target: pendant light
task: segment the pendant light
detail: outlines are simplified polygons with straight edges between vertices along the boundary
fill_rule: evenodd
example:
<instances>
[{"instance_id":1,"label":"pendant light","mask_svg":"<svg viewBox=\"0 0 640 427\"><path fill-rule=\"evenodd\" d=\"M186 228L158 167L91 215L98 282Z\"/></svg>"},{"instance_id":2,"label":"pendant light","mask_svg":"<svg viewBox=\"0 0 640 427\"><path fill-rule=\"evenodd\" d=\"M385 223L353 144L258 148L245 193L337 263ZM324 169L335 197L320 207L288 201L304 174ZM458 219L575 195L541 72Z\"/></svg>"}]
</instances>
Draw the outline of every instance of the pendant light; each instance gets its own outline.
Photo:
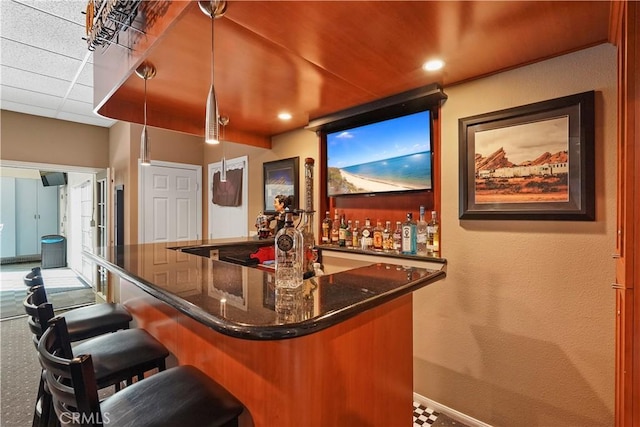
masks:
<instances>
[{"instance_id":1,"label":"pendant light","mask_svg":"<svg viewBox=\"0 0 640 427\"><path fill-rule=\"evenodd\" d=\"M219 114L216 94L214 84L214 20L223 16L226 11L227 5L226 0L211 0L209 1L199 1L199 6L202 12L211 18L211 74L210 78L211 83L206 105L205 128L205 142L209 144L219 144L220 140L219 133Z\"/></svg>"},{"instance_id":2,"label":"pendant light","mask_svg":"<svg viewBox=\"0 0 640 427\"><path fill-rule=\"evenodd\" d=\"M220 182L226 182L227 167L224 152L224 145L222 145L222 156L221 163ZM222 135L221 142L224 141L225 133L225 126L229 123L229 119L226 115L219 118L219 124L222 125Z\"/></svg>"},{"instance_id":3,"label":"pendant light","mask_svg":"<svg viewBox=\"0 0 640 427\"><path fill-rule=\"evenodd\" d=\"M141 165L147 166L151 164L149 143L147 127L147 80L152 79L156 73L155 67L150 62L145 62L136 69L136 75L144 80L144 121L140 143L140 151Z\"/></svg>"}]
</instances>

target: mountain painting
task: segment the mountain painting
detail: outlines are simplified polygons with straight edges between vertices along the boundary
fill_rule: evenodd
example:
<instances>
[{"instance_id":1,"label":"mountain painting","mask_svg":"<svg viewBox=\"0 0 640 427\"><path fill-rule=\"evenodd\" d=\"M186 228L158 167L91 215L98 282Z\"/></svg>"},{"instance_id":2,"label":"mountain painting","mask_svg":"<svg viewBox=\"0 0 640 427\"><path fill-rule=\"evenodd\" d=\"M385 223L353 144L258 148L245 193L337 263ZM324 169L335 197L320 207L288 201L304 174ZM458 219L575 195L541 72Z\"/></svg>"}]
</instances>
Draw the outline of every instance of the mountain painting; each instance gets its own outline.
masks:
<instances>
[{"instance_id":1,"label":"mountain painting","mask_svg":"<svg viewBox=\"0 0 640 427\"><path fill-rule=\"evenodd\" d=\"M569 201L569 182L568 178L569 166L568 142L569 138L569 116L563 116L545 120L535 121L518 125L481 131L475 134L475 204L554 202Z\"/></svg>"}]
</instances>

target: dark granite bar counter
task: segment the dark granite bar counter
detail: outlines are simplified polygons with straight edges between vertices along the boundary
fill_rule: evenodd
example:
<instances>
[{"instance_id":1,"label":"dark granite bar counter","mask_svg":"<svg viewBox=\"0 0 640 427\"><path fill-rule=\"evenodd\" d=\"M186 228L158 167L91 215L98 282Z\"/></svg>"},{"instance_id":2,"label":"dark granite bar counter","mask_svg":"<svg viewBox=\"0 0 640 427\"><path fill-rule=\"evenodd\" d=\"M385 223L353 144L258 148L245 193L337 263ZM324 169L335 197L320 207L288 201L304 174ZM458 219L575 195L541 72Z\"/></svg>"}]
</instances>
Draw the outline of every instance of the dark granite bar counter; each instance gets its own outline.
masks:
<instances>
[{"instance_id":1,"label":"dark granite bar counter","mask_svg":"<svg viewBox=\"0 0 640 427\"><path fill-rule=\"evenodd\" d=\"M382 262L338 273L305 280L301 291L296 296L296 309L286 313L276 311L276 300L274 271L260 266L246 267L205 257L209 251L232 247L257 248L273 242L249 238L242 239L133 245L110 249L106 255L86 254L96 262L148 293L201 323L225 335L252 340L271 340L298 337L322 330L443 278L446 274L443 270L412 267Z\"/></svg>"},{"instance_id":2,"label":"dark granite bar counter","mask_svg":"<svg viewBox=\"0 0 640 427\"><path fill-rule=\"evenodd\" d=\"M109 269L116 277L110 283L113 300L124 304L134 318L136 326L145 329L164 344L178 363L196 366L236 396L247 408L240 417L239 427L349 427L358 425L405 426L411 424L413 335L413 291L444 278L445 263L427 263L427 268L398 265L387 261L407 262L390 258L373 258L374 262L360 260L350 269L352 261L345 259L342 272L308 279L294 298L296 309L288 311L278 309L273 270L262 266L251 267L210 259L214 255L236 254L228 258L242 259L265 242L245 239L240 241L207 241L138 245L112 248L104 256L88 254L96 263Z\"/></svg>"}]
</instances>

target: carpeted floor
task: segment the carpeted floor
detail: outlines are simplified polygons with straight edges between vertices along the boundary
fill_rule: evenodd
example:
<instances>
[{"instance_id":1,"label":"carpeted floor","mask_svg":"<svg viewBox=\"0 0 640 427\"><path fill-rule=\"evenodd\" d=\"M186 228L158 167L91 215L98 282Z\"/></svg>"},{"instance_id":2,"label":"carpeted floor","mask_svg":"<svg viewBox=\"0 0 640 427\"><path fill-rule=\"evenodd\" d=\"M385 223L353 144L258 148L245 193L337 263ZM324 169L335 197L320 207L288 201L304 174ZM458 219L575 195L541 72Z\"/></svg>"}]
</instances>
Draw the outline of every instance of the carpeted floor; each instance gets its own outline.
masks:
<instances>
[{"instance_id":1,"label":"carpeted floor","mask_svg":"<svg viewBox=\"0 0 640 427\"><path fill-rule=\"evenodd\" d=\"M31 340L26 317L0 321L0 368L2 372L0 376L0 426L12 426L27 427L31 425L40 372L40 367L37 357L36 350Z\"/></svg>"}]
</instances>

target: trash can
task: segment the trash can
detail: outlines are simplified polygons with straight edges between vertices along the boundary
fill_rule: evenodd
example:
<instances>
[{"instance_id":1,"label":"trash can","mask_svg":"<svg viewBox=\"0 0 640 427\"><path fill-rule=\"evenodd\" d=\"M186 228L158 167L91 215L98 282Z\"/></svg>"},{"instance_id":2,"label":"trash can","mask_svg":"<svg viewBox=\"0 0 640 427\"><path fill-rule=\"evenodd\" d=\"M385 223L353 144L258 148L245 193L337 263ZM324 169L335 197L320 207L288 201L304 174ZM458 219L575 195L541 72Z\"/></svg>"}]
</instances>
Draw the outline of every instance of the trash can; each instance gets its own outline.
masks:
<instances>
[{"instance_id":1,"label":"trash can","mask_svg":"<svg viewBox=\"0 0 640 427\"><path fill-rule=\"evenodd\" d=\"M45 269L50 268L65 267L67 266L66 257L66 237L59 235L46 235L41 237L41 268Z\"/></svg>"}]
</instances>

